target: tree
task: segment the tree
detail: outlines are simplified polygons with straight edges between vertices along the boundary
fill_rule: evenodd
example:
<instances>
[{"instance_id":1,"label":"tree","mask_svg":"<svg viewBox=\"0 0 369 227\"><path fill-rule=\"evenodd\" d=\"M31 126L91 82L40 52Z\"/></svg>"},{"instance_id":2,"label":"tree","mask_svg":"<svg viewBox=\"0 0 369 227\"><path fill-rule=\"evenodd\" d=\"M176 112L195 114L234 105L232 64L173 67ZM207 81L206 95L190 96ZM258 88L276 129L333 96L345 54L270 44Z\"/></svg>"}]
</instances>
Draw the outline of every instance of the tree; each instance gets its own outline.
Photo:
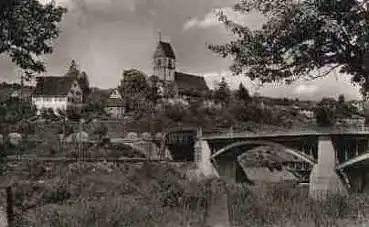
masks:
<instances>
[{"instance_id":1,"label":"tree","mask_svg":"<svg viewBox=\"0 0 369 227\"><path fill-rule=\"evenodd\" d=\"M77 78L79 77L80 73L79 67L78 66L75 60L73 60L72 59L71 64L67 73L66 76L73 76Z\"/></svg>"},{"instance_id":2,"label":"tree","mask_svg":"<svg viewBox=\"0 0 369 227\"><path fill-rule=\"evenodd\" d=\"M78 81L80 87L82 91L83 95L82 99L84 104L86 102L88 97L91 93L91 89L90 89L88 77L86 73L86 72L83 71L81 72L76 61L74 60L72 60L68 72L64 75L66 76L70 76L75 77Z\"/></svg>"},{"instance_id":3,"label":"tree","mask_svg":"<svg viewBox=\"0 0 369 227\"><path fill-rule=\"evenodd\" d=\"M90 89L88 77L86 73L84 72L83 71L80 75L79 79L78 80L79 84L81 87L81 89L83 93L83 103L85 103L88 97L91 93L91 89Z\"/></svg>"},{"instance_id":4,"label":"tree","mask_svg":"<svg viewBox=\"0 0 369 227\"><path fill-rule=\"evenodd\" d=\"M251 99L251 98L248 91L243 85L244 84L240 83L239 88L236 93L237 98L245 103L248 103Z\"/></svg>"},{"instance_id":5,"label":"tree","mask_svg":"<svg viewBox=\"0 0 369 227\"><path fill-rule=\"evenodd\" d=\"M332 126L335 124L336 116L336 104L334 99L324 98L318 103L318 104L314 111L315 113L316 121L318 125L318 126L327 127Z\"/></svg>"},{"instance_id":6,"label":"tree","mask_svg":"<svg viewBox=\"0 0 369 227\"><path fill-rule=\"evenodd\" d=\"M147 95L147 99L151 101L155 106L158 102L162 97L162 96L160 93L160 89L159 78L156 76L151 76L149 79L149 83Z\"/></svg>"},{"instance_id":7,"label":"tree","mask_svg":"<svg viewBox=\"0 0 369 227\"><path fill-rule=\"evenodd\" d=\"M360 84L362 93L366 97L369 87L369 68L367 67L369 58L369 19L367 15L368 1L360 1L356 0L350 1L314 0L306 1L292 1L277 0L273 1L261 0L242 0L232 8L239 13L247 13L251 11L257 11L267 18L266 23L259 29L252 31L249 27L238 24L231 20L223 13L219 12L219 20L237 36L236 40L220 45L208 45L211 50L223 57L232 56L234 60L230 68L236 74L245 74L252 79L260 79L261 82L284 81L288 83L300 78L314 79L325 76L333 70L340 67L340 72L353 75L352 81ZM327 70L323 73L314 76L310 73L314 70L326 68Z\"/></svg>"},{"instance_id":8,"label":"tree","mask_svg":"<svg viewBox=\"0 0 369 227\"><path fill-rule=\"evenodd\" d=\"M342 94L340 94L338 98L338 104L342 105L343 104L345 103L345 96Z\"/></svg>"},{"instance_id":9,"label":"tree","mask_svg":"<svg viewBox=\"0 0 369 227\"><path fill-rule=\"evenodd\" d=\"M62 7L57 7L54 2L43 5L37 0L5 0L0 2L0 53L6 53L10 56L11 60L17 64L21 68L28 71L41 72L45 71L44 63L38 59L38 56L52 53L53 49L50 41L58 37L60 32L60 31L57 25L61 22L63 16L66 12L66 9Z\"/></svg>"},{"instance_id":10,"label":"tree","mask_svg":"<svg viewBox=\"0 0 369 227\"><path fill-rule=\"evenodd\" d=\"M127 103L128 109L134 110L138 110L142 107L146 100L147 95L149 88L148 84L146 80L146 75L142 72L138 70L132 69L128 70L123 71L123 79L121 80L121 84L119 88L120 92L123 96L123 100Z\"/></svg>"},{"instance_id":11,"label":"tree","mask_svg":"<svg viewBox=\"0 0 369 227\"><path fill-rule=\"evenodd\" d=\"M221 81L218 85L218 87L214 92L214 97L213 97L215 102L218 103L222 104L224 106L228 105L230 100L231 94L231 92L226 81L225 80L224 76Z\"/></svg>"}]
</instances>

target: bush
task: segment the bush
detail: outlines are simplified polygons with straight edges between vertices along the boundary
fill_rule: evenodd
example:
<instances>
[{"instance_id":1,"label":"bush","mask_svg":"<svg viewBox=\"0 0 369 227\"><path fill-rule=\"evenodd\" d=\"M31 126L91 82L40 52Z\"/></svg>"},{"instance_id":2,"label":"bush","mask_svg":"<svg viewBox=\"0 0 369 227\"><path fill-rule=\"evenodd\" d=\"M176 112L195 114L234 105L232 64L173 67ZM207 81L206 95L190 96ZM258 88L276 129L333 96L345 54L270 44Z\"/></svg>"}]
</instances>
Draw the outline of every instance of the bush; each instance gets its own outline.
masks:
<instances>
[{"instance_id":1,"label":"bush","mask_svg":"<svg viewBox=\"0 0 369 227\"><path fill-rule=\"evenodd\" d=\"M164 107L165 111L165 115L170 119L176 122L180 122L183 121L184 117L185 114L186 116L186 110L184 106L179 104L175 104L173 105L168 105Z\"/></svg>"},{"instance_id":2,"label":"bush","mask_svg":"<svg viewBox=\"0 0 369 227\"><path fill-rule=\"evenodd\" d=\"M319 125L317 126L327 127L335 125L336 118L335 113L335 112L330 106L322 105L318 105L314 112L317 124Z\"/></svg>"}]
</instances>

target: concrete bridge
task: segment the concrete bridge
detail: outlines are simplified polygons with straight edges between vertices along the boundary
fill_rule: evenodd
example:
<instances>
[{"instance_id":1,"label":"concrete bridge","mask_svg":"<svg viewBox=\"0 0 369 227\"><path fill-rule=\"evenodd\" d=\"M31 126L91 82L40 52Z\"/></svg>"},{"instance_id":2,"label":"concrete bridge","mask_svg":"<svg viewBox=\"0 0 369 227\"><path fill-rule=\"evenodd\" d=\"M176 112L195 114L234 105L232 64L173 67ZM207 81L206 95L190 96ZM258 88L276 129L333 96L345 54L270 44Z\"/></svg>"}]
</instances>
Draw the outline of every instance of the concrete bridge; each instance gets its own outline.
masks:
<instances>
[{"instance_id":1,"label":"concrete bridge","mask_svg":"<svg viewBox=\"0 0 369 227\"><path fill-rule=\"evenodd\" d=\"M259 133L225 131L219 131L218 133L204 132L200 129L194 128L179 128L171 129L162 133L163 137L159 138L153 138L149 140L158 146L158 153L164 153L160 156L167 156L165 151L170 151L171 158L175 161L195 161L198 165L198 169L204 176L218 176L238 180L244 180L243 170L240 165L240 161L251 149L263 146L271 147L274 151L287 154L294 159L282 161L283 166L302 181L309 181L312 196L329 192L345 194L349 191L364 191L369 171L369 154L368 150L369 130L365 128L355 129L339 129L279 131ZM132 143L132 141L125 140L119 142Z\"/></svg>"},{"instance_id":2,"label":"concrete bridge","mask_svg":"<svg viewBox=\"0 0 369 227\"><path fill-rule=\"evenodd\" d=\"M217 176L237 179L242 171L242 169L239 164L239 159L249 150L261 146L269 146L280 152L283 152L295 157L291 164L300 164L293 167L289 162L289 170L296 173L309 174L310 192L311 196L315 198L332 194L346 195L349 190L363 191L368 177L367 172L369 165L368 143L369 139L369 130L335 130L317 131L316 130L304 131L279 132L263 133L240 133L232 132L212 134L206 134L198 130L197 135L197 141L195 145L195 160L198 164L199 171L206 176Z\"/></svg>"}]
</instances>

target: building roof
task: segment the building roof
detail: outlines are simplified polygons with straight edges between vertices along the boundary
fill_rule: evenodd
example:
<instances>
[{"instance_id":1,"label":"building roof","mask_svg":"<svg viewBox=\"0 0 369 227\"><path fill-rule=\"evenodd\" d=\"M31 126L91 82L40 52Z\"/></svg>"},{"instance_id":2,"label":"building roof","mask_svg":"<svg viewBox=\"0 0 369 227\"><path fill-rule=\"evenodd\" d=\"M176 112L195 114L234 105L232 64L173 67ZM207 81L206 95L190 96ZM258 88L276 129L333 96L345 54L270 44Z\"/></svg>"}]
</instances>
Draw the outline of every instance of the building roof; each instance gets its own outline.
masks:
<instances>
[{"instance_id":1,"label":"building roof","mask_svg":"<svg viewBox=\"0 0 369 227\"><path fill-rule=\"evenodd\" d=\"M197 95L202 94L209 91L209 89L204 78L204 77L197 76L189 74L179 72L175 72L175 83L178 87L179 93L184 94L193 95Z\"/></svg>"},{"instance_id":2,"label":"building roof","mask_svg":"<svg viewBox=\"0 0 369 227\"><path fill-rule=\"evenodd\" d=\"M73 82L77 80L73 77L67 76L63 76L58 77L37 77L37 83L36 87L33 92L32 96L63 96L67 95L70 90L73 83Z\"/></svg>"},{"instance_id":3,"label":"building roof","mask_svg":"<svg viewBox=\"0 0 369 227\"><path fill-rule=\"evenodd\" d=\"M160 41L159 44L159 48L160 46L163 51L165 56L166 57L175 59L175 56L174 51L170 43Z\"/></svg>"},{"instance_id":4,"label":"building roof","mask_svg":"<svg viewBox=\"0 0 369 227\"><path fill-rule=\"evenodd\" d=\"M121 99L113 98L108 98L105 102L105 106L108 107L124 107L124 103L123 102Z\"/></svg>"}]
</instances>

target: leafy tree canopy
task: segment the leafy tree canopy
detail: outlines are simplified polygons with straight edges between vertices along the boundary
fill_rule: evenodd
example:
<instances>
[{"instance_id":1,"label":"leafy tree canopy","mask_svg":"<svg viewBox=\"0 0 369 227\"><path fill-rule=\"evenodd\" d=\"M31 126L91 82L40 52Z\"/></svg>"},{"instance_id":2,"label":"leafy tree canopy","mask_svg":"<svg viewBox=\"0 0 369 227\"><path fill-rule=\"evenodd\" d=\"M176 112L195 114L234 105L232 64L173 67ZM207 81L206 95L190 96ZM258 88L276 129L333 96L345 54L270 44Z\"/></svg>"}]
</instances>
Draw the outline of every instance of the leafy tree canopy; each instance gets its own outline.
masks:
<instances>
[{"instance_id":1,"label":"leafy tree canopy","mask_svg":"<svg viewBox=\"0 0 369 227\"><path fill-rule=\"evenodd\" d=\"M88 97L91 93L91 91L89 81L86 72L80 70L78 65L76 61L74 60L72 60L68 72L64 75L67 76L72 76L76 78L83 92L83 100L84 104L86 102Z\"/></svg>"},{"instance_id":2,"label":"leafy tree canopy","mask_svg":"<svg viewBox=\"0 0 369 227\"><path fill-rule=\"evenodd\" d=\"M331 71L337 68L342 72L353 75L353 82L361 84L363 96L369 91L368 62L369 56L368 52L369 32L368 1L351 0L345 1L321 0L305 0L301 1L287 0L242 0L233 7L235 11L242 13L248 13L255 10L265 16L267 20L260 29L252 30L248 27L234 22L223 13L219 13L219 20L236 35L237 39L222 45L209 45L211 50L223 57L232 56L234 61L230 69L236 74L245 74L252 79L258 78L261 82L284 81L288 83L300 78L313 79L327 75ZM312 76L311 71L324 68L328 70L316 76Z\"/></svg>"},{"instance_id":3,"label":"leafy tree canopy","mask_svg":"<svg viewBox=\"0 0 369 227\"><path fill-rule=\"evenodd\" d=\"M220 104L225 105L229 104L231 95L231 92L229 87L223 76L222 81L218 84L218 88L214 91L213 96L215 102Z\"/></svg>"},{"instance_id":4,"label":"leafy tree canopy","mask_svg":"<svg viewBox=\"0 0 369 227\"><path fill-rule=\"evenodd\" d=\"M242 101L247 102L249 102L251 99L251 97L248 91L243 85L244 84L240 83L239 88L236 93L237 98Z\"/></svg>"},{"instance_id":5,"label":"leafy tree canopy","mask_svg":"<svg viewBox=\"0 0 369 227\"><path fill-rule=\"evenodd\" d=\"M146 92L148 88L148 84L146 80L146 75L142 72L138 70L132 69L128 70L123 71L123 78L121 81L121 90L125 93L129 93L133 94L135 93Z\"/></svg>"},{"instance_id":6,"label":"leafy tree canopy","mask_svg":"<svg viewBox=\"0 0 369 227\"><path fill-rule=\"evenodd\" d=\"M129 110L140 110L146 106L146 102L149 90L149 86L146 80L147 76L142 72L138 70L133 69L123 71L123 78L120 85L119 89L126 104Z\"/></svg>"},{"instance_id":7,"label":"leafy tree canopy","mask_svg":"<svg viewBox=\"0 0 369 227\"><path fill-rule=\"evenodd\" d=\"M338 98L338 103L340 104L344 104L345 102L345 96L342 94L340 94Z\"/></svg>"},{"instance_id":8,"label":"leafy tree canopy","mask_svg":"<svg viewBox=\"0 0 369 227\"><path fill-rule=\"evenodd\" d=\"M45 67L42 61L37 58L37 56L52 53L53 49L50 41L58 37L60 31L58 27L58 23L61 22L63 16L66 12L65 8L56 6L54 2L49 3L45 5L40 3L38 0L2 0L0 3L0 53L7 53L13 61L22 69L29 71L40 72L45 71Z\"/></svg>"}]
</instances>

